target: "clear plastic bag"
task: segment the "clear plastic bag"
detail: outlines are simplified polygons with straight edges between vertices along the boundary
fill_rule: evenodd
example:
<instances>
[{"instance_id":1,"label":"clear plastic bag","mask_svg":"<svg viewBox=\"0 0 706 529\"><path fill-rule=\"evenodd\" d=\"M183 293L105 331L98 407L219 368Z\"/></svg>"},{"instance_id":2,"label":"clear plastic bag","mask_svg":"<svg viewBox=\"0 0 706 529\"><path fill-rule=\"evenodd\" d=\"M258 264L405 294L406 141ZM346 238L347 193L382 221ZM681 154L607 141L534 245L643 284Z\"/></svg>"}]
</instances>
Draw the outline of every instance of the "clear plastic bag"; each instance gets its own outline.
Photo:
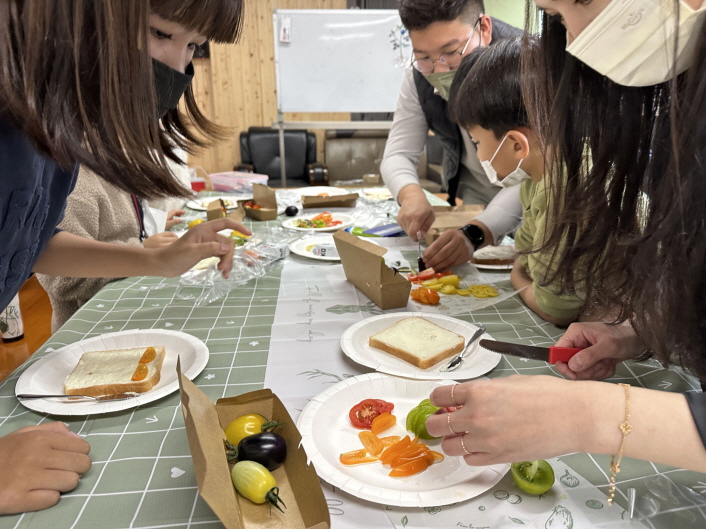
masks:
<instances>
[{"instance_id":1,"label":"clear plastic bag","mask_svg":"<svg viewBox=\"0 0 706 529\"><path fill-rule=\"evenodd\" d=\"M208 267L198 270L193 269L180 276L176 297L185 300L194 300L195 306L204 306L224 298L234 289L266 274L268 268L275 262L288 256L289 252L288 244L301 236L276 227L271 227L256 231L244 246L236 248L231 271L227 280L223 275L221 271L217 269L218 261L214 260Z\"/></svg>"}]
</instances>

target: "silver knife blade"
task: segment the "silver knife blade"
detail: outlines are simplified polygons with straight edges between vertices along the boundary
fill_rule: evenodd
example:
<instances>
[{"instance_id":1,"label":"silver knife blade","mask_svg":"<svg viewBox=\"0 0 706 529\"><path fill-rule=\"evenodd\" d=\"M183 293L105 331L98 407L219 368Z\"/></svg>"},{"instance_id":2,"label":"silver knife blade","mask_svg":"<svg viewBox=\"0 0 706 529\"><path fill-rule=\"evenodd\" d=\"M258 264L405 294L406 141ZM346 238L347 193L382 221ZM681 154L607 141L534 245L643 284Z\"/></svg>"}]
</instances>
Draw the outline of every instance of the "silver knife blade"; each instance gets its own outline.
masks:
<instances>
[{"instance_id":1,"label":"silver knife blade","mask_svg":"<svg viewBox=\"0 0 706 529\"><path fill-rule=\"evenodd\" d=\"M19 394L15 396L20 400L35 399L61 398L66 399L70 402L91 401L106 401L125 400L133 398L141 394L132 392L131 392L97 396L75 395L58 394L54 395L30 394Z\"/></svg>"},{"instance_id":2,"label":"silver knife blade","mask_svg":"<svg viewBox=\"0 0 706 529\"><path fill-rule=\"evenodd\" d=\"M509 355L548 362L549 360L549 348L533 346L490 340L481 340L479 343L481 347L496 352Z\"/></svg>"}]
</instances>

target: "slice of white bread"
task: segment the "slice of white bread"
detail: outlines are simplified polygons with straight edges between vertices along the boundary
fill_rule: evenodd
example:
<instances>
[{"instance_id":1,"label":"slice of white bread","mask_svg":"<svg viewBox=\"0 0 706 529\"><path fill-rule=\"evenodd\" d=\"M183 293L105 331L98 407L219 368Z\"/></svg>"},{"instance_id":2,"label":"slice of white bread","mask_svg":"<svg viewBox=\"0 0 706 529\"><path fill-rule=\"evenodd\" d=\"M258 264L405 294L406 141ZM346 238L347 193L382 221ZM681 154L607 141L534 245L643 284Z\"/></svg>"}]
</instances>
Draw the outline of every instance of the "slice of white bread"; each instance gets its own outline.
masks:
<instances>
[{"instance_id":1,"label":"slice of white bread","mask_svg":"<svg viewBox=\"0 0 706 529\"><path fill-rule=\"evenodd\" d=\"M147 347L103 351L85 352L81 357L78 364L64 382L64 390L67 395L80 395L93 396L110 395L129 392L143 393L149 391L159 382L161 369L165 356L165 348L161 346L153 346L157 356L150 362L145 364L148 369L147 375L144 379L137 381L132 380L133 375Z\"/></svg>"},{"instance_id":2,"label":"slice of white bread","mask_svg":"<svg viewBox=\"0 0 706 529\"><path fill-rule=\"evenodd\" d=\"M386 329L370 336L369 341L370 346L379 349L399 358L421 369L426 369L463 350L465 341L464 337L443 328L421 317L412 317L403 319Z\"/></svg>"},{"instance_id":3,"label":"slice of white bread","mask_svg":"<svg viewBox=\"0 0 706 529\"><path fill-rule=\"evenodd\" d=\"M476 264L495 265L507 265L513 263L519 252L514 245L503 245L499 246L487 246L474 252L471 262Z\"/></svg>"}]
</instances>

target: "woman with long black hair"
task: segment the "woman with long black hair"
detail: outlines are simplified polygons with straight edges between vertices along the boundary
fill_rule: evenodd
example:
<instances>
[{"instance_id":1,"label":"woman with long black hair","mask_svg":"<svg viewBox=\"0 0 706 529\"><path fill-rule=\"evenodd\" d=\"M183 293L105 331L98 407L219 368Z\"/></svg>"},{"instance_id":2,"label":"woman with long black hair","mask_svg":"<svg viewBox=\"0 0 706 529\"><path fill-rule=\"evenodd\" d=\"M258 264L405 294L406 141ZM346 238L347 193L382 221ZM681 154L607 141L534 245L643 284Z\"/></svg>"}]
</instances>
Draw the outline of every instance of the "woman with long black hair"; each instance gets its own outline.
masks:
<instances>
[{"instance_id":1,"label":"woman with long black hair","mask_svg":"<svg viewBox=\"0 0 706 529\"><path fill-rule=\"evenodd\" d=\"M194 71L190 60L196 46L207 40L235 43L240 33L244 0L6 0L0 3L0 310L4 309L32 271L51 275L77 277L178 276L204 257L221 256L219 267L227 277L232 264L232 244L217 232L225 228L245 229L229 218L202 224L168 247L153 249L98 242L57 230L68 196L74 185L79 162L118 188L141 197L182 196L189 194L170 173L165 159L177 161L174 146L190 151L224 135L225 130L206 119L196 106L190 83ZM47 508L59 501L60 493L72 490L90 466L89 444L59 422L24 428L0 438L0 514ZM183 95L185 112L176 108Z\"/></svg>"},{"instance_id":2,"label":"woman with long black hair","mask_svg":"<svg viewBox=\"0 0 706 529\"><path fill-rule=\"evenodd\" d=\"M608 323L573 324L558 345L587 347L559 369L572 379L600 379L613 375L616 363L648 351L665 364L679 364L706 382L706 288L704 270L706 263L706 126L706 6L704 0L534 0L542 11L542 32L537 53L528 51L525 64L539 77L538 87L526 94L526 104L546 145L553 220L543 250L566 248L553 254L558 279L569 288L583 288L589 304L611 308ZM699 393L685 395L583 380L574 382L550 377L516 376L435 389L431 399L438 406L464 405L459 411L430 418L426 426L433 435L446 435L442 446L448 454L464 456L468 464L477 465L544 458L572 452L618 454L706 473L706 397Z\"/></svg>"}]
</instances>

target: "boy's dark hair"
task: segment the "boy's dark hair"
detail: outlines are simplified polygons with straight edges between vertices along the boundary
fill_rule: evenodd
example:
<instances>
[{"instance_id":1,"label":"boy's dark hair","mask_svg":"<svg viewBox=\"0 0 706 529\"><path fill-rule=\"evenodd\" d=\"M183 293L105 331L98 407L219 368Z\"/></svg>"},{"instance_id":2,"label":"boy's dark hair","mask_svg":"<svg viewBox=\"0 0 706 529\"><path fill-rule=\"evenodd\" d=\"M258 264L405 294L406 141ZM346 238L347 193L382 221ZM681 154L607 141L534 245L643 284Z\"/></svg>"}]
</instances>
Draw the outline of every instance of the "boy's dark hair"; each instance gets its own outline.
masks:
<instances>
[{"instance_id":1,"label":"boy's dark hair","mask_svg":"<svg viewBox=\"0 0 706 529\"><path fill-rule=\"evenodd\" d=\"M529 120L523 99L521 69L522 40L518 39L506 39L487 47L473 49L463 60L454 78L449 94L449 116L461 127L466 129L476 126L492 131L499 140L510 130L519 127L529 127Z\"/></svg>"},{"instance_id":2,"label":"boy's dark hair","mask_svg":"<svg viewBox=\"0 0 706 529\"><path fill-rule=\"evenodd\" d=\"M473 24L485 10L483 0L398 0L398 6L399 14L402 22L406 29L410 31L424 29L435 22L443 22L452 21L460 18L465 23Z\"/></svg>"}]
</instances>

